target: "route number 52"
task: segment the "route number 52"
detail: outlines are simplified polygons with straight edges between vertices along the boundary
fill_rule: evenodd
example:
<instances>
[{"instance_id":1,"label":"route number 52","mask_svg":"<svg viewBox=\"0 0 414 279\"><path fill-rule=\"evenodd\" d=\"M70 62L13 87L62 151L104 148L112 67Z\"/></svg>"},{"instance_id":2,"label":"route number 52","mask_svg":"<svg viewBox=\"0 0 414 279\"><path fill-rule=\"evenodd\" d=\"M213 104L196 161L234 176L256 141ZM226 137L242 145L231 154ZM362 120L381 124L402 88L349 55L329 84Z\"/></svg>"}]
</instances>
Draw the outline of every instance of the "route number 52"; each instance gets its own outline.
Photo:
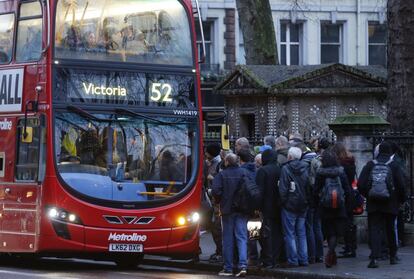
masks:
<instances>
[{"instance_id":1,"label":"route number 52","mask_svg":"<svg viewBox=\"0 0 414 279\"><path fill-rule=\"evenodd\" d=\"M159 102L171 102L173 101L171 96L172 92L172 87L170 84L166 83L152 83L151 90L151 94L150 98L152 101Z\"/></svg>"}]
</instances>

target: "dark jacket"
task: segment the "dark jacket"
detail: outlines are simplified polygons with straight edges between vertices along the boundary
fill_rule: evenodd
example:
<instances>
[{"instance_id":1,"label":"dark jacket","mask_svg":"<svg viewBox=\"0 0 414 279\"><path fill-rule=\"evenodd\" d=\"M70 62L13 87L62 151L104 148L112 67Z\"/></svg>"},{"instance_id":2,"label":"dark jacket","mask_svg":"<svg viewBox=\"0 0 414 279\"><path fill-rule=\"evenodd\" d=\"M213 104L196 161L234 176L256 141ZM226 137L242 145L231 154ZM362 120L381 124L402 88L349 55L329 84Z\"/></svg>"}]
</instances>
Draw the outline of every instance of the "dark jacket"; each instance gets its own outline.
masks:
<instances>
[{"instance_id":1,"label":"dark jacket","mask_svg":"<svg viewBox=\"0 0 414 279\"><path fill-rule=\"evenodd\" d=\"M249 163L245 163L239 167L246 170L246 173L249 177L251 179L254 181L255 181L256 173L256 167L254 163L250 162Z\"/></svg>"},{"instance_id":2,"label":"dark jacket","mask_svg":"<svg viewBox=\"0 0 414 279\"><path fill-rule=\"evenodd\" d=\"M352 194L352 190L345 173L343 167L336 166L326 167L328 168L320 167L317 171L315 182L315 190L314 194L315 204L320 212L321 218L325 219L336 218L347 218L347 212L351 210L354 204L354 197ZM341 183L345 196L345 206L337 209L327 208L322 207L319 203L320 199L320 195L322 190L325 185L325 179L328 177L336 177L339 176Z\"/></svg>"},{"instance_id":3,"label":"dark jacket","mask_svg":"<svg viewBox=\"0 0 414 279\"><path fill-rule=\"evenodd\" d=\"M223 215L227 215L233 213L232 208L234 195L238 188L241 184L241 180L242 176L246 173L245 169L238 167L228 167L216 175L213 181L212 188L212 193L215 199L220 205L220 213Z\"/></svg>"},{"instance_id":4,"label":"dark jacket","mask_svg":"<svg viewBox=\"0 0 414 279\"><path fill-rule=\"evenodd\" d=\"M308 172L308 188L309 186L308 192L312 194L313 193L314 193L315 178L316 174L315 172L312 172L312 162L317 156L317 154L313 152L306 152L302 157L301 161L307 164ZM311 197L309 200L309 207L311 208L315 208L314 201L314 200L312 196Z\"/></svg>"},{"instance_id":5,"label":"dark jacket","mask_svg":"<svg viewBox=\"0 0 414 279\"><path fill-rule=\"evenodd\" d=\"M340 160L340 164L343 168L348 180L349 183L352 187L352 182L353 182L356 176L356 168L355 161L354 157L350 157Z\"/></svg>"},{"instance_id":6,"label":"dark jacket","mask_svg":"<svg viewBox=\"0 0 414 279\"><path fill-rule=\"evenodd\" d=\"M308 171L308 164L302 161L298 160L291 160L284 164L282 167L279 186L279 190L281 203L283 208L291 212L298 213L302 213L306 211L308 207L311 196L311 193L309 192ZM295 183L294 189L292 189L291 184L293 178Z\"/></svg>"},{"instance_id":7,"label":"dark jacket","mask_svg":"<svg viewBox=\"0 0 414 279\"><path fill-rule=\"evenodd\" d=\"M263 199L262 206L261 210L264 218L279 218L280 206L280 200L278 187L278 183L280 175L280 168L277 160L278 156L277 152L271 150L263 152L262 157L262 162L263 166L258 169L256 175L256 183L261 190L263 194Z\"/></svg>"},{"instance_id":8,"label":"dark jacket","mask_svg":"<svg viewBox=\"0 0 414 279\"><path fill-rule=\"evenodd\" d=\"M369 181L371 175L371 171L374 165L373 161L371 161L366 164L362 170L358 180L358 188L361 194L367 198L367 212L369 213L378 212L387 213L395 215L398 215L398 210L401 203L405 202L406 198L405 190L406 186L403 171L395 160L388 164L391 169L393 177L394 190L390 191L390 198L386 201L374 201L369 199L368 196L371 186ZM390 156L385 154L379 154L376 160L381 163L385 163L389 161Z\"/></svg>"}]
</instances>

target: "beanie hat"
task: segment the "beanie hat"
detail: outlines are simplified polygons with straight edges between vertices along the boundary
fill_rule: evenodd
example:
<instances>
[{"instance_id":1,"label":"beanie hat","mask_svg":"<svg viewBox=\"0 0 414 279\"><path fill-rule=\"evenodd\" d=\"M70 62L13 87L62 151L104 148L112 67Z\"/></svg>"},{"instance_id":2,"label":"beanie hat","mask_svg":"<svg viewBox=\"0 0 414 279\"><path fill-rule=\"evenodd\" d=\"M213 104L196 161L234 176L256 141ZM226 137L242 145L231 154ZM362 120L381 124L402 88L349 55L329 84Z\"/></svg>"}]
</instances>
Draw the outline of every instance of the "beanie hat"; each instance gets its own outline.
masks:
<instances>
[{"instance_id":1,"label":"beanie hat","mask_svg":"<svg viewBox=\"0 0 414 279\"><path fill-rule=\"evenodd\" d=\"M220 153L221 147L219 143L210 143L206 148L206 152L210 154L211 156L215 157L219 155Z\"/></svg>"},{"instance_id":2,"label":"beanie hat","mask_svg":"<svg viewBox=\"0 0 414 279\"><path fill-rule=\"evenodd\" d=\"M259 147L259 152L262 153L266 150L272 149L273 148L269 145L263 145Z\"/></svg>"}]
</instances>

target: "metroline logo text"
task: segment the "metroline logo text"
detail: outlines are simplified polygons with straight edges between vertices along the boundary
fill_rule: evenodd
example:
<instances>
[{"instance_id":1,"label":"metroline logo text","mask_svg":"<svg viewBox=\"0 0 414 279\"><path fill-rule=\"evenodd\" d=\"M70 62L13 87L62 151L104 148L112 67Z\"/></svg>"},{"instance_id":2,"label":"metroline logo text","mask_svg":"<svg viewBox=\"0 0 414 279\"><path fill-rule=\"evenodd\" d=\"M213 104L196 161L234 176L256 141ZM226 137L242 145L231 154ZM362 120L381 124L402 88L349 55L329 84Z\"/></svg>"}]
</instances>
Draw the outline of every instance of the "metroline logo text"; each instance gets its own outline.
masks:
<instances>
[{"instance_id":1,"label":"metroline logo text","mask_svg":"<svg viewBox=\"0 0 414 279\"><path fill-rule=\"evenodd\" d=\"M145 235L140 235L136 233L130 234L126 234L124 233L120 234L114 233L110 233L109 238L108 236L108 241L112 240L115 241L137 241L144 242L147 240L147 236Z\"/></svg>"}]
</instances>

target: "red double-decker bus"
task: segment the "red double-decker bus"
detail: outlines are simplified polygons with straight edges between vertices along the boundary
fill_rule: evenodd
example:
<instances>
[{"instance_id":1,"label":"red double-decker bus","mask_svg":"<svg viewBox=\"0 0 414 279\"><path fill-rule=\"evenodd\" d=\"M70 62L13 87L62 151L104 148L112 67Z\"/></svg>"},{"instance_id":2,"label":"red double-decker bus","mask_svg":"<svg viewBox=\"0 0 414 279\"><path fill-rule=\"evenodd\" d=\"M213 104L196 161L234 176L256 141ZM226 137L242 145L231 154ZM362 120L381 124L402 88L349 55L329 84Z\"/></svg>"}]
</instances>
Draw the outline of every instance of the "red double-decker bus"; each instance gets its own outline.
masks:
<instances>
[{"instance_id":1,"label":"red double-decker bus","mask_svg":"<svg viewBox=\"0 0 414 279\"><path fill-rule=\"evenodd\" d=\"M80 256L111 259L120 264L137 264L144 254L160 254L188 257L197 256L199 235L198 214L201 192L201 164L202 160L200 90L192 5L190 0L35 0L21 1L0 0L0 252L66 256Z\"/></svg>"}]
</instances>

